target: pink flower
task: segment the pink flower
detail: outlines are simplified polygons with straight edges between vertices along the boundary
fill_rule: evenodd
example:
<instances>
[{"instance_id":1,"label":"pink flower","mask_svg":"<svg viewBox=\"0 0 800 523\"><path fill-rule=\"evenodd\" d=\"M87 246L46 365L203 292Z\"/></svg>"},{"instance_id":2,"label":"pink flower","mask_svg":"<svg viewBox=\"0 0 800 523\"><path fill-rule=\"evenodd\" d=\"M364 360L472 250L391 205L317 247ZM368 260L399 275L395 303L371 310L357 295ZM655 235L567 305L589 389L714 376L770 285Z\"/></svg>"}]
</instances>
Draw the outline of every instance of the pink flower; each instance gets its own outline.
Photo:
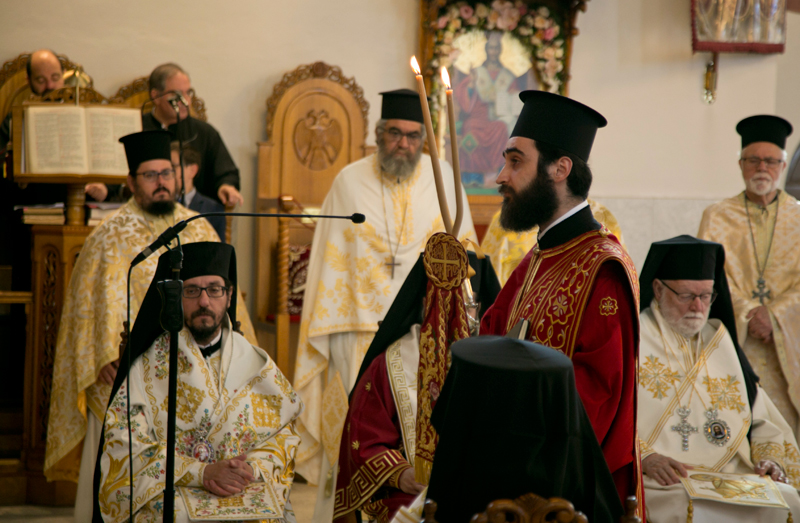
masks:
<instances>
[{"instance_id":1,"label":"pink flower","mask_svg":"<svg viewBox=\"0 0 800 523\"><path fill-rule=\"evenodd\" d=\"M543 36L544 40L548 41L553 39L558 35L560 31L558 26L552 26L554 27L547 28L544 32Z\"/></svg>"},{"instance_id":2,"label":"pink flower","mask_svg":"<svg viewBox=\"0 0 800 523\"><path fill-rule=\"evenodd\" d=\"M471 6L467 5L462 5L459 9L460 16L464 19L470 19L474 14L474 10Z\"/></svg>"},{"instance_id":3,"label":"pink flower","mask_svg":"<svg viewBox=\"0 0 800 523\"><path fill-rule=\"evenodd\" d=\"M447 25L449 21L448 17L446 16L441 16L438 20L437 27L440 29L444 29Z\"/></svg>"},{"instance_id":4,"label":"pink flower","mask_svg":"<svg viewBox=\"0 0 800 523\"><path fill-rule=\"evenodd\" d=\"M523 3L518 0L515 4L515 5L519 11L521 16L523 16L528 12L527 10L527 6Z\"/></svg>"}]
</instances>

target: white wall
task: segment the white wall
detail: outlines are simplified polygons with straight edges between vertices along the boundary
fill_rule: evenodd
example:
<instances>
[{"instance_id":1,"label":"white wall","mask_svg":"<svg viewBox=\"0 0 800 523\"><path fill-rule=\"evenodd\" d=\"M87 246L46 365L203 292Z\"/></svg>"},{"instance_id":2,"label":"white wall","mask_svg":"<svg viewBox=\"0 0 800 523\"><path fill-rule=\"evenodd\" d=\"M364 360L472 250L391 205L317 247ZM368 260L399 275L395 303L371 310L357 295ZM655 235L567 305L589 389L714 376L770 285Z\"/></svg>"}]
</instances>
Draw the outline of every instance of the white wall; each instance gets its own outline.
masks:
<instances>
[{"instance_id":1,"label":"white wall","mask_svg":"<svg viewBox=\"0 0 800 523\"><path fill-rule=\"evenodd\" d=\"M5 60L46 45L83 64L100 92L109 95L136 76L148 74L156 64L176 60L190 72L195 89L207 102L209 121L219 129L241 171L246 211L253 208L257 141L265 139L265 101L283 74L299 65L319 60L340 66L362 86L371 105L370 122L374 123L379 111L379 91L414 84L406 62L417 49L419 0L306 0L166 1L143 0L127 3L92 0L3 0L4 27L0 34L0 59ZM609 126L598 133L591 162L596 177L592 194L621 216L627 241L639 266L649 242L682 232L694 233L704 202L725 197L743 189L736 163L739 141L734 126L739 119L753 114L778 112L792 119L799 129L790 148L800 140L800 103L795 101L800 71L800 38L793 40L800 16L790 14L786 56L724 55L720 59L718 101L709 107L700 100L707 53L692 56L689 9L690 0L592 0L576 20L581 33L575 40L572 69L571 96L599 110L609 119ZM239 251L243 287L252 298L253 223L239 220L234 242ZM653 210L661 199L668 199L659 212ZM640 221L634 208L650 214Z\"/></svg>"}]
</instances>

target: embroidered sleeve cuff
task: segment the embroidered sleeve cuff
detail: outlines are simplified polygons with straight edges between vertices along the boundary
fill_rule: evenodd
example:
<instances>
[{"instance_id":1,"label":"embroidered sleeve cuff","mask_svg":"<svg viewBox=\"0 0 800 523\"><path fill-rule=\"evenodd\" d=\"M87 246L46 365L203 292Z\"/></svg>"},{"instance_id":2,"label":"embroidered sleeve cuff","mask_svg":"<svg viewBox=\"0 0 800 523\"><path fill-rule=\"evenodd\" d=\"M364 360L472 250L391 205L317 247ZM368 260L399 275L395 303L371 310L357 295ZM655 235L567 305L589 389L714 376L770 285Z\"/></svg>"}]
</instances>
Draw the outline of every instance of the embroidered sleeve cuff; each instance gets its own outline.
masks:
<instances>
[{"instance_id":1,"label":"embroidered sleeve cuff","mask_svg":"<svg viewBox=\"0 0 800 523\"><path fill-rule=\"evenodd\" d=\"M753 442L751 446L751 458L754 465L758 464L759 461L764 460L770 460L776 463L785 471L784 462L785 451L783 445L773 442Z\"/></svg>"},{"instance_id":2,"label":"embroidered sleeve cuff","mask_svg":"<svg viewBox=\"0 0 800 523\"><path fill-rule=\"evenodd\" d=\"M642 460L650 455L654 454L655 452L653 448L644 441L640 439L639 441L641 458Z\"/></svg>"},{"instance_id":3,"label":"embroidered sleeve cuff","mask_svg":"<svg viewBox=\"0 0 800 523\"><path fill-rule=\"evenodd\" d=\"M399 489L400 487L399 485L400 477L404 471L413 468L410 464L406 463L401 466L387 478L386 483L388 486Z\"/></svg>"},{"instance_id":4,"label":"embroidered sleeve cuff","mask_svg":"<svg viewBox=\"0 0 800 523\"><path fill-rule=\"evenodd\" d=\"M176 486L199 487L203 487L203 476L205 468L208 464L198 461L194 461L189 464L186 472L180 479L176 481Z\"/></svg>"}]
</instances>

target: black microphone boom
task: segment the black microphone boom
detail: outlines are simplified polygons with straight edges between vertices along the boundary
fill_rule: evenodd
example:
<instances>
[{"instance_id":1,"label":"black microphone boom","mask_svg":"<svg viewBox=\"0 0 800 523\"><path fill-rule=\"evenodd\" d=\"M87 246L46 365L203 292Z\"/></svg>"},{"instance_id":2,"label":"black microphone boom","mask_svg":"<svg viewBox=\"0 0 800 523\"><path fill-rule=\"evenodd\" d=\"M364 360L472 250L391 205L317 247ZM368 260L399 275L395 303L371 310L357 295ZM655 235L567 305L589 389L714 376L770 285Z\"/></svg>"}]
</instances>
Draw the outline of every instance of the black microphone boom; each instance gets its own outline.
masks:
<instances>
[{"instance_id":1,"label":"black microphone boom","mask_svg":"<svg viewBox=\"0 0 800 523\"><path fill-rule=\"evenodd\" d=\"M255 213L233 212L213 212L195 215L168 228L153 242L145 249L136 256L131 263L130 268L138 265L163 246L168 245L185 229L189 222L205 217L218 216L239 216L262 217L294 218L329 219L346 219L356 224L360 224L366 221L365 215L360 213L355 213L351 215L321 215L278 213Z\"/></svg>"}]
</instances>

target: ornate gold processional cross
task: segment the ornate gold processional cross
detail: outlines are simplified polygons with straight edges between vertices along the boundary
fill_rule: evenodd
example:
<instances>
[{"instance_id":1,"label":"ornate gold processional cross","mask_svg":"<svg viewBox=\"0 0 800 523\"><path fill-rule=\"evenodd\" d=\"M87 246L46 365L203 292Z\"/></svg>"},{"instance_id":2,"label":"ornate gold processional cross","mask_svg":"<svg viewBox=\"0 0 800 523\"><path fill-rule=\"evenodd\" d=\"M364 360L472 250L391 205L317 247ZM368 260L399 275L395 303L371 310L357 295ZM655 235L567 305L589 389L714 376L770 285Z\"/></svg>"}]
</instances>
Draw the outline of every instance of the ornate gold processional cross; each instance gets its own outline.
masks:
<instances>
[{"instance_id":1,"label":"ornate gold processional cross","mask_svg":"<svg viewBox=\"0 0 800 523\"><path fill-rule=\"evenodd\" d=\"M757 281L758 290L752 291L752 297L757 298L762 305L764 305L764 299L766 298L771 299L771 291L768 289L766 289L766 283L762 276Z\"/></svg>"}]
</instances>

